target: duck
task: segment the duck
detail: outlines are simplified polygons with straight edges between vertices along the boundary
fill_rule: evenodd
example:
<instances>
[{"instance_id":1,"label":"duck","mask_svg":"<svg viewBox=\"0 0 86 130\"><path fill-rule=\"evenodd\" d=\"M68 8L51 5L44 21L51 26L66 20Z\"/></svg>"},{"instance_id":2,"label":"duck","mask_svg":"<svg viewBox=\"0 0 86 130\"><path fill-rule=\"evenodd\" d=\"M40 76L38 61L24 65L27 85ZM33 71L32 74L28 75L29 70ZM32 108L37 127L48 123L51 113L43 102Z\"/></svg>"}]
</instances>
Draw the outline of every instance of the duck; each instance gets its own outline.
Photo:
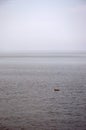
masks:
<instances>
[{"instance_id":1,"label":"duck","mask_svg":"<svg viewBox=\"0 0 86 130\"><path fill-rule=\"evenodd\" d=\"M54 91L60 91L60 89L56 88L54 88Z\"/></svg>"}]
</instances>

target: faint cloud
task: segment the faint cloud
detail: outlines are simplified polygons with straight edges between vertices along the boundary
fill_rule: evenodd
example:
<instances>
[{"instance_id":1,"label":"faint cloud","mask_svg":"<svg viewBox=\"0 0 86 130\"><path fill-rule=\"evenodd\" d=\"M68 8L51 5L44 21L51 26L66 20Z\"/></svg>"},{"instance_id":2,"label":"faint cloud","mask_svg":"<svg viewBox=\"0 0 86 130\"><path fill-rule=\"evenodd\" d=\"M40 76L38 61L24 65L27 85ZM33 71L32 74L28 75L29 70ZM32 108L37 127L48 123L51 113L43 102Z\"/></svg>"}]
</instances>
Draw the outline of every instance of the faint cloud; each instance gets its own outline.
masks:
<instances>
[{"instance_id":1,"label":"faint cloud","mask_svg":"<svg viewBox=\"0 0 86 130\"><path fill-rule=\"evenodd\" d=\"M86 14L86 4L82 5L78 5L74 7L73 7L70 9L71 11L76 13L81 12L85 12Z\"/></svg>"},{"instance_id":2,"label":"faint cloud","mask_svg":"<svg viewBox=\"0 0 86 130\"><path fill-rule=\"evenodd\" d=\"M9 1L10 0L0 0L0 4L1 6Z\"/></svg>"}]
</instances>

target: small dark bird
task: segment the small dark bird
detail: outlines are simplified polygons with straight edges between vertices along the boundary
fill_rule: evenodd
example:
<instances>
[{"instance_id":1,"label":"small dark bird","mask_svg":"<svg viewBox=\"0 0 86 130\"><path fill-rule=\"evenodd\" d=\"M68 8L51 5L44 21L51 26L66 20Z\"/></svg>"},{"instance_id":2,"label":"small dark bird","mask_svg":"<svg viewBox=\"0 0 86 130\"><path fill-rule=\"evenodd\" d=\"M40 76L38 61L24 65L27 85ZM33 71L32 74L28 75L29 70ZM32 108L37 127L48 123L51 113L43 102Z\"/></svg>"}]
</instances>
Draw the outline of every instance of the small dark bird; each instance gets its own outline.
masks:
<instances>
[{"instance_id":1,"label":"small dark bird","mask_svg":"<svg viewBox=\"0 0 86 130\"><path fill-rule=\"evenodd\" d=\"M60 91L60 89L56 88L55 87L54 91Z\"/></svg>"}]
</instances>

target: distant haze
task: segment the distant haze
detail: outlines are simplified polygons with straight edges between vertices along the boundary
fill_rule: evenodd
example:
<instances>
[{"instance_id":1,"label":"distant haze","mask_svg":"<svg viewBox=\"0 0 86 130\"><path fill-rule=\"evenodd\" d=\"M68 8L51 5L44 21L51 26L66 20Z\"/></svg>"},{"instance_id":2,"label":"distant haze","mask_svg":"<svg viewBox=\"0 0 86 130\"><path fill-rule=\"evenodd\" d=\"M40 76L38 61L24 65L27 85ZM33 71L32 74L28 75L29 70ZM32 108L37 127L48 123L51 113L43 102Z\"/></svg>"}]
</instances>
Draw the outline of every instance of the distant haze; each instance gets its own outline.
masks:
<instances>
[{"instance_id":1,"label":"distant haze","mask_svg":"<svg viewBox=\"0 0 86 130\"><path fill-rule=\"evenodd\" d=\"M73 50L80 51L86 51L86 1L84 0L0 0L0 52L12 52L19 51L17 52L23 51L40 50L46 50L51 51L49 50L56 51L75 51Z\"/></svg>"}]
</instances>

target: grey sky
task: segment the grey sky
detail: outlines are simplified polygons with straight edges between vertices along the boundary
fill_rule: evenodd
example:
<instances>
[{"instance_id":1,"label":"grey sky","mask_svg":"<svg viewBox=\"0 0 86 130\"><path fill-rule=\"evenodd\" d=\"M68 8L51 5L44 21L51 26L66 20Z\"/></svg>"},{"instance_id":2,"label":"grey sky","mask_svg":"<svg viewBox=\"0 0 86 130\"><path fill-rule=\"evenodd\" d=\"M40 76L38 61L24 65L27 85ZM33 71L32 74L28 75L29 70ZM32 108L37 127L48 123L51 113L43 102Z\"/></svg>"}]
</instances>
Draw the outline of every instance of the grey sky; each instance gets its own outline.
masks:
<instances>
[{"instance_id":1,"label":"grey sky","mask_svg":"<svg viewBox=\"0 0 86 130\"><path fill-rule=\"evenodd\" d=\"M0 51L14 51L43 50L86 50L86 1L84 0L0 0Z\"/></svg>"}]
</instances>

